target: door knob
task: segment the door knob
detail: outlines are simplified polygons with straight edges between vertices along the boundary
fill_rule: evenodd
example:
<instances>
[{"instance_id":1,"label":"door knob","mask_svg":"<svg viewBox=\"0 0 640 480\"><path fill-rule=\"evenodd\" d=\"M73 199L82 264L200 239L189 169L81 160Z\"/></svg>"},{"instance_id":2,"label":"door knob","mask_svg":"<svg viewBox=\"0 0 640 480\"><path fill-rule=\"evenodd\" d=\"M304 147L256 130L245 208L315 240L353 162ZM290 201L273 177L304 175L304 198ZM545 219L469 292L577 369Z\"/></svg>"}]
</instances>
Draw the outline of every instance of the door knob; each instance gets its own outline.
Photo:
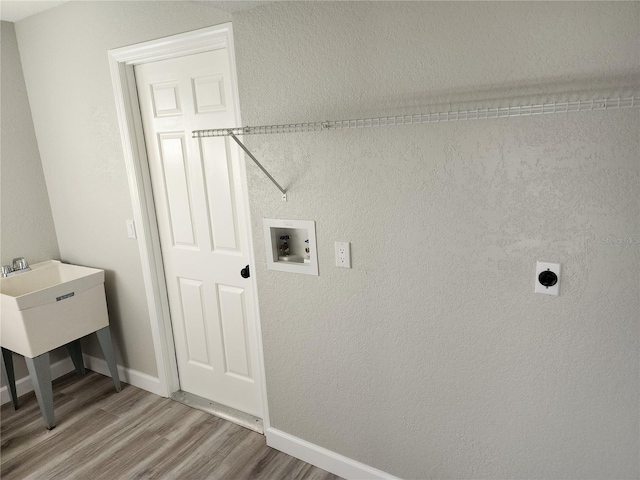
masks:
<instances>
[{"instance_id":1,"label":"door knob","mask_svg":"<svg viewBox=\"0 0 640 480\"><path fill-rule=\"evenodd\" d=\"M241 269L240 273L243 278L249 278L250 276L250 268L248 264L245 268Z\"/></svg>"}]
</instances>

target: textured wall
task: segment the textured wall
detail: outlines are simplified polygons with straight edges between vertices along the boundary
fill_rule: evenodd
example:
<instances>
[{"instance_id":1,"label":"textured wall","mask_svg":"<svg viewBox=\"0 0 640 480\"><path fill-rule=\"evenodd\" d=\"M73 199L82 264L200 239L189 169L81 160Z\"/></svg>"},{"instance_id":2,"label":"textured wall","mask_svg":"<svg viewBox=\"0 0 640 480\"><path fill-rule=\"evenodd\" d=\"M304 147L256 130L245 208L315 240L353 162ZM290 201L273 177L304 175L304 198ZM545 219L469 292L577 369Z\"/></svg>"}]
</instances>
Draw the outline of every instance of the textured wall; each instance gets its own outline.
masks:
<instances>
[{"instance_id":1,"label":"textured wall","mask_svg":"<svg viewBox=\"0 0 640 480\"><path fill-rule=\"evenodd\" d=\"M368 130L246 137L247 145L290 192L290 201L283 204L275 187L251 164L248 168L271 421L272 426L403 478L638 478L638 346L640 244L605 244L603 236L640 236L638 110ZM554 92L606 86L624 93L622 78L638 79L639 4L507 3L304 3L271 4L234 16L243 123L248 125L331 119L419 109L431 98L510 97L537 92ZM266 271L261 218L315 219L317 223L320 277ZM536 259L563 263L561 297L551 297L532 293ZM334 268L333 241L352 241L353 270Z\"/></svg>"},{"instance_id":2,"label":"textured wall","mask_svg":"<svg viewBox=\"0 0 640 480\"><path fill-rule=\"evenodd\" d=\"M44 177L23 75L14 27L12 23L2 22L0 26L1 41L0 96L1 111L0 126L1 176L0 195L0 258L2 265L11 264L13 258L23 256L31 263L52 259L58 259L60 255ZM23 361L17 358L15 364L16 377L20 378L28 374ZM62 354L54 354L52 361L60 360Z\"/></svg>"},{"instance_id":3,"label":"textured wall","mask_svg":"<svg viewBox=\"0 0 640 480\"><path fill-rule=\"evenodd\" d=\"M362 131L255 137L246 140L279 181L291 187L291 200L284 205L275 189L253 166L248 166L272 426L376 467L406 478L626 478L638 476L638 246L603 242L602 237L638 236L638 112L614 112ZM243 122L253 124L398 112L452 99L560 92L599 87L624 92L625 77L637 82L639 4L499 3L328 3L271 4L234 15ZM107 49L227 21L212 5L193 2L73 2L18 23L18 39L63 259L109 269L110 307L125 365L152 374L155 370L136 244L126 239L124 220L132 216L106 57ZM265 271L261 217L316 219L321 274L319 278ZM561 297L533 295L533 271L537 259L563 262ZM333 268L333 241L352 241L353 270Z\"/></svg>"},{"instance_id":4,"label":"textured wall","mask_svg":"<svg viewBox=\"0 0 640 480\"><path fill-rule=\"evenodd\" d=\"M2 153L1 214L1 264L10 264L14 257L23 256L32 263L59 258L59 253L54 226L30 110L13 23L2 22L0 30L2 35L1 48L1 105L1 149Z\"/></svg>"},{"instance_id":5,"label":"textured wall","mask_svg":"<svg viewBox=\"0 0 640 480\"><path fill-rule=\"evenodd\" d=\"M55 223L63 261L105 269L110 317L120 364L151 375L157 374L137 242L127 238L125 220L133 217L107 55L107 50L228 21L230 15L198 2L81 2L69 3L18 22L16 26L27 86ZM96 341L86 346L91 354L102 357Z\"/></svg>"}]
</instances>

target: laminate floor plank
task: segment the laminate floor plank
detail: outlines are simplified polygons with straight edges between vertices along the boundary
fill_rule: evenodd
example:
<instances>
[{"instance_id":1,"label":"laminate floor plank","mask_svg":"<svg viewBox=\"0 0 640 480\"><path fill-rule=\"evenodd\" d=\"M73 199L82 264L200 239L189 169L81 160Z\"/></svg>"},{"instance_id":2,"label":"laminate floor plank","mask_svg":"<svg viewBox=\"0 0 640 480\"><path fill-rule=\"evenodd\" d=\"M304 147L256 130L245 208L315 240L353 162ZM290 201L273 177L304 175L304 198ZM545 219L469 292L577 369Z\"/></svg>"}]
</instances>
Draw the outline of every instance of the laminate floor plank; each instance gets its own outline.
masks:
<instances>
[{"instance_id":1,"label":"laminate floor plank","mask_svg":"<svg viewBox=\"0 0 640 480\"><path fill-rule=\"evenodd\" d=\"M142 477L143 478L158 480L175 476L180 473L186 475L187 471L192 478L208 478L212 479L223 478L220 467L219 450L227 448L227 445L235 443L252 432L229 422L220 419L220 425L215 433L207 438L191 452L181 457L177 456L175 450L165 459L165 465L158 465L155 470Z\"/></svg>"},{"instance_id":2,"label":"laminate floor plank","mask_svg":"<svg viewBox=\"0 0 640 480\"><path fill-rule=\"evenodd\" d=\"M185 470L186 465L190 462L201 444L207 441L211 436L216 435L215 429L212 428L212 424L205 420L199 424L189 426L182 430L181 435L177 437L171 442L172 448L161 461L157 464L154 473L146 477L159 479L168 476L186 475Z\"/></svg>"},{"instance_id":3,"label":"laminate floor plank","mask_svg":"<svg viewBox=\"0 0 640 480\"><path fill-rule=\"evenodd\" d=\"M136 416L134 411L129 410L126 418L119 418L110 411L98 410L113 418L111 422L89 436L89 440L76 444L61 454L49 472L54 478L67 478L72 475L75 470L81 466L83 472L95 472L95 466L106 460L120 461L114 453L124 447L134 451L144 448L145 443L141 437L141 433L148 439L156 436L147 432L141 427L144 423L144 415ZM84 478L92 478L87 474Z\"/></svg>"},{"instance_id":4,"label":"laminate floor plank","mask_svg":"<svg viewBox=\"0 0 640 480\"><path fill-rule=\"evenodd\" d=\"M52 430L47 432L43 427L43 423L39 408L34 397L6 420L3 409L2 422L2 434L3 440L9 438L13 444L6 450L3 442L3 461L11 458L14 452L13 445L19 445L19 450L23 450L40 444L43 435L47 435L47 438L54 439L59 436L68 434L67 429L78 430L78 425L86 422L87 418L101 413L97 407L100 400L101 389L93 390L97 395L95 406L85 400L64 395L53 402L58 426ZM24 419L19 423L15 419ZM20 411L20 415L14 415ZM9 424L5 429L5 423ZM74 445L73 441L70 446Z\"/></svg>"},{"instance_id":5,"label":"laminate floor plank","mask_svg":"<svg viewBox=\"0 0 640 480\"><path fill-rule=\"evenodd\" d=\"M15 412L11 404L3 405L0 414L0 475L3 480L87 480L175 480L179 479L210 480L289 479L294 480L339 480L336 476L268 447L264 436L217 417L125 384L118 394L110 378L89 371L83 378L70 374L54 381L54 403L57 425L52 431L46 431L34 393L20 397L20 408Z\"/></svg>"},{"instance_id":6,"label":"laminate floor plank","mask_svg":"<svg viewBox=\"0 0 640 480\"><path fill-rule=\"evenodd\" d=\"M331 480L337 478L340 478L314 466L300 460L296 460L297 464L291 476L291 480Z\"/></svg>"},{"instance_id":7,"label":"laminate floor plank","mask_svg":"<svg viewBox=\"0 0 640 480\"><path fill-rule=\"evenodd\" d=\"M114 417L104 412L99 411L84 420L69 426L64 433L56 436L48 434L41 421L38 426L41 430L45 431L38 436L38 443L32 445L23 451L19 451L6 465L3 458L0 474L4 480L26 478L31 475L35 478L55 478L54 468L58 466L61 460L65 458L61 449L62 444L65 449L72 449L77 445L84 442L93 435L95 431L105 427L114 421ZM58 441L58 437L64 438L64 441Z\"/></svg>"},{"instance_id":8,"label":"laminate floor plank","mask_svg":"<svg viewBox=\"0 0 640 480\"><path fill-rule=\"evenodd\" d=\"M128 476L133 468L139 464L140 460L150 457L159 449L166 445L168 441L159 437L152 433L143 431L131 439L139 448L131 448L128 444L124 444L110 452L109 456L104 456L100 461L92 465L91 468L85 469L75 478L104 479L110 480Z\"/></svg>"}]
</instances>

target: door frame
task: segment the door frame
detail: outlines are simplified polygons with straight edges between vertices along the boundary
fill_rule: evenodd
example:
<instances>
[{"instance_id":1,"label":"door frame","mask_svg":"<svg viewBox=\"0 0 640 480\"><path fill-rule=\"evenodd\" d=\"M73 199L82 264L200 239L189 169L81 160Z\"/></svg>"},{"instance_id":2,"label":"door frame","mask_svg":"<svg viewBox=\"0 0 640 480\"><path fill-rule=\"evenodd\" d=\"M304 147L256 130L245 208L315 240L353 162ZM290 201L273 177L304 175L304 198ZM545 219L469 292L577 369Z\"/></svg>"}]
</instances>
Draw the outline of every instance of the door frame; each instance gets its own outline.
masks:
<instances>
[{"instance_id":1,"label":"door frame","mask_svg":"<svg viewBox=\"0 0 640 480\"><path fill-rule=\"evenodd\" d=\"M236 109L236 125L241 125L232 23L228 22L218 25L128 46L109 50L108 55L121 137L140 255L143 278L149 314L161 395L168 397L180 389L178 372L165 277L154 201L134 72L135 65L224 48L228 50L231 69L231 86ZM250 278L254 292L254 317L256 324L259 372L256 377L262 397L264 431L269 427L269 418L265 376L264 358L256 276L254 272ZM249 236L249 259L255 265L244 154L237 145L239 155L242 191L242 198L246 213L246 230Z\"/></svg>"}]
</instances>

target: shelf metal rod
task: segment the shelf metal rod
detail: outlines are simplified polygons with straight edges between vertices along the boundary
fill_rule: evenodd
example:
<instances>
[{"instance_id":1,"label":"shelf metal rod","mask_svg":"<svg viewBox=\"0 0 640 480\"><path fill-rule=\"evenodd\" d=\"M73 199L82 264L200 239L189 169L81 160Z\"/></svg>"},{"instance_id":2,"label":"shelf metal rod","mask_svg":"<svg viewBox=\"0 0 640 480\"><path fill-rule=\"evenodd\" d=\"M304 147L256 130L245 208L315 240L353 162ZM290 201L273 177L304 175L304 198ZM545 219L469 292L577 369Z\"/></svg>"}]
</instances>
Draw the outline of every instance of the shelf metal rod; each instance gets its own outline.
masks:
<instances>
[{"instance_id":1,"label":"shelf metal rod","mask_svg":"<svg viewBox=\"0 0 640 480\"><path fill-rule=\"evenodd\" d=\"M545 103L525 105L439 112L345 120L260 126L250 126L218 129L196 130L192 131L192 138L222 137L230 136L243 150L281 192L283 201L287 201L287 193L239 139L236 135L247 135L289 133L337 130L359 128L373 128L430 123L515 117L577 112L586 111L605 110L640 107L640 95L627 97L603 98L596 99Z\"/></svg>"},{"instance_id":2,"label":"shelf metal rod","mask_svg":"<svg viewBox=\"0 0 640 480\"><path fill-rule=\"evenodd\" d=\"M247 148L237 137L233 132L229 131L228 136L230 136L244 151L262 171L281 192L283 201L287 201L287 195L286 190L281 187L279 183L275 180L263 166Z\"/></svg>"},{"instance_id":3,"label":"shelf metal rod","mask_svg":"<svg viewBox=\"0 0 640 480\"><path fill-rule=\"evenodd\" d=\"M583 111L606 110L640 107L640 95L626 97L604 98L574 101L543 103L537 104L438 112L344 120L259 126L250 126L219 129L196 130L191 133L194 138L216 137L234 135L244 135L290 133L337 130L359 128L371 128L388 127L426 123L438 123L452 121L479 120L488 119L578 112Z\"/></svg>"}]
</instances>

